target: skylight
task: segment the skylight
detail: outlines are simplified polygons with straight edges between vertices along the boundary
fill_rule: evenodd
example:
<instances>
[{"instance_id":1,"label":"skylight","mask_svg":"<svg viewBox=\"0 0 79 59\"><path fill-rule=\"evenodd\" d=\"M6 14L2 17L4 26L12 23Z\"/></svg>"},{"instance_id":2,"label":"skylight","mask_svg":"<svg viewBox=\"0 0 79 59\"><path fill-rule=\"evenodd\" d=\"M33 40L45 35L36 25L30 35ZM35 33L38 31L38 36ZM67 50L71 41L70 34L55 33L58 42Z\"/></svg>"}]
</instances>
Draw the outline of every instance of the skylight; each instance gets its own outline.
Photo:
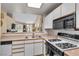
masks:
<instances>
[{"instance_id":1,"label":"skylight","mask_svg":"<svg viewBox=\"0 0 79 59\"><path fill-rule=\"evenodd\" d=\"M41 7L42 3L28 3L28 7L39 8Z\"/></svg>"}]
</instances>

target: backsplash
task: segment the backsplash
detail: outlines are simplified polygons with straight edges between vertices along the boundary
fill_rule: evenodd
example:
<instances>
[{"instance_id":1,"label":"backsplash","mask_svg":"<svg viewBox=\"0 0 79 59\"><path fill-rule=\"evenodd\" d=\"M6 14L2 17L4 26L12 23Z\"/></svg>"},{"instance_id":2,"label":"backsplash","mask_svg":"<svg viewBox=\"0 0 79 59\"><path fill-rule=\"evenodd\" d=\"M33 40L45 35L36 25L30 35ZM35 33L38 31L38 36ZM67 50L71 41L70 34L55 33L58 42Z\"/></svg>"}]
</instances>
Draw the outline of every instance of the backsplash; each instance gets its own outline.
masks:
<instances>
[{"instance_id":1,"label":"backsplash","mask_svg":"<svg viewBox=\"0 0 79 59\"><path fill-rule=\"evenodd\" d=\"M48 35L57 35L58 32L68 33L71 34L75 34L79 35L79 31L71 30L59 30L47 29L49 30L45 30L47 31Z\"/></svg>"}]
</instances>

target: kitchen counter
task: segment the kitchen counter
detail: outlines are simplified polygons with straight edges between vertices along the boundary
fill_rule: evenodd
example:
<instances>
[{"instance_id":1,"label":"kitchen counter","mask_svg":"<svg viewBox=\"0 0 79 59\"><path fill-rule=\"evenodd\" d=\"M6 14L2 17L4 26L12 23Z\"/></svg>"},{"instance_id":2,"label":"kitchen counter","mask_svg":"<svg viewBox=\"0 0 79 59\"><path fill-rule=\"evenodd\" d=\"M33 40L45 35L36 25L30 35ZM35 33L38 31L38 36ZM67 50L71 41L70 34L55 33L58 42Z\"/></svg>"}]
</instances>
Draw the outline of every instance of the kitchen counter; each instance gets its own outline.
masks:
<instances>
[{"instance_id":1,"label":"kitchen counter","mask_svg":"<svg viewBox=\"0 0 79 59\"><path fill-rule=\"evenodd\" d=\"M38 39L40 34L41 35L43 36L47 34L43 33L35 33L35 37L33 39L32 37L32 33L28 34L29 33L5 33L7 34L3 34L1 38L1 41L8 41L21 40L29 40ZM39 36L36 36L37 35ZM26 38L27 37L29 38Z\"/></svg>"},{"instance_id":2,"label":"kitchen counter","mask_svg":"<svg viewBox=\"0 0 79 59\"><path fill-rule=\"evenodd\" d=\"M9 41L20 40L25 40L25 36L14 36L10 37L3 37L2 36L1 41Z\"/></svg>"},{"instance_id":3,"label":"kitchen counter","mask_svg":"<svg viewBox=\"0 0 79 59\"><path fill-rule=\"evenodd\" d=\"M79 48L70 50L64 52L65 56L79 56Z\"/></svg>"},{"instance_id":4,"label":"kitchen counter","mask_svg":"<svg viewBox=\"0 0 79 59\"><path fill-rule=\"evenodd\" d=\"M8 41L21 40L33 40L37 39L37 37L33 38L31 36L28 38L26 38L26 35L20 35L16 36L6 36L2 37L1 41ZM79 47L78 49L68 50L64 52L65 56L79 56ZM45 34L42 35L43 34L38 34L41 35L42 38L42 39L46 40L51 39L56 39L58 37L54 35L52 36Z\"/></svg>"}]
</instances>

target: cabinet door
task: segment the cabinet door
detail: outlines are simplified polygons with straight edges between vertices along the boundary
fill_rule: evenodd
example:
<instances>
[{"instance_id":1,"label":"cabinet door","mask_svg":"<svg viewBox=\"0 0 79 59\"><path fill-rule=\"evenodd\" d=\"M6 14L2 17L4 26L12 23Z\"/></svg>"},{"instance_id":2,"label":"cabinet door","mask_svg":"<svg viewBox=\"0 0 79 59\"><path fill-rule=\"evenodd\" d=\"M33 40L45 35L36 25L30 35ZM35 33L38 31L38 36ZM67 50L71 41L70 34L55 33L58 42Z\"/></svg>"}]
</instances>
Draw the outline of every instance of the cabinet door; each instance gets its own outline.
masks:
<instances>
[{"instance_id":1,"label":"cabinet door","mask_svg":"<svg viewBox=\"0 0 79 59\"><path fill-rule=\"evenodd\" d=\"M79 31L79 3L77 3L76 6L76 29L78 29Z\"/></svg>"},{"instance_id":2,"label":"cabinet door","mask_svg":"<svg viewBox=\"0 0 79 59\"><path fill-rule=\"evenodd\" d=\"M39 55L43 54L43 43L35 43L34 46L34 55Z\"/></svg>"},{"instance_id":3,"label":"cabinet door","mask_svg":"<svg viewBox=\"0 0 79 59\"><path fill-rule=\"evenodd\" d=\"M54 19L61 17L61 6L58 7L47 16L46 17L44 22L45 24L44 23L45 28L53 28L53 24L52 23Z\"/></svg>"},{"instance_id":4,"label":"cabinet door","mask_svg":"<svg viewBox=\"0 0 79 59\"><path fill-rule=\"evenodd\" d=\"M12 45L8 44L9 45L2 45L1 48L2 48L1 51L2 51L1 55L4 56L11 56L12 54Z\"/></svg>"},{"instance_id":5,"label":"cabinet door","mask_svg":"<svg viewBox=\"0 0 79 59\"><path fill-rule=\"evenodd\" d=\"M33 56L33 44L31 43L29 44L25 44L25 56Z\"/></svg>"},{"instance_id":6,"label":"cabinet door","mask_svg":"<svg viewBox=\"0 0 79 59\"><path fill-rule=\"evenodd\" d=\"M63 3L62 6L62 16L63 16L73 13L75 10L75 3Z\"/></svg>"},{"instance_id":7,"label":"cabinet door","mask_svg":"<svg viewBox=\"0 0 79 59\"><path fill-rule=\"evenodd\" d=\"M61 15L62 9L61 11L62 6L61 5L57 7L53 12L53 19L57 19L57 18L61 17Z\"/></svg>"},{"instance_id":8,"label":"cabinet door","mask_svg":"<svg viewBox=\"0 0 79 59\"><path fill-rule=\"evenodd\" d=\"M45 17L44 24L44 28L52 28L52 24L53 16L54 15L50 14L49 15Z\"/></svg>"}]
</instances>

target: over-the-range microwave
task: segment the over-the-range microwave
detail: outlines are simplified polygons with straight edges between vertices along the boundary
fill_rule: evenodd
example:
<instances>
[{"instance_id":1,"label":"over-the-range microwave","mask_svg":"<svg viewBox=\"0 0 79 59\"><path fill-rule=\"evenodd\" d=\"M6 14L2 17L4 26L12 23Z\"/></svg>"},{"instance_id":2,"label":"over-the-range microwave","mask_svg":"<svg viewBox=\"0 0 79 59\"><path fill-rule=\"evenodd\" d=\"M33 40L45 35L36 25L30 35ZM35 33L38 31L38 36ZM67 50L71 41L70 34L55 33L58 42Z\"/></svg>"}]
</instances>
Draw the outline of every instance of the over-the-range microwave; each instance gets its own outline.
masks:
<instances>
[{"instance_id":1,"label":"over-the-range microwave","mask_svg":"<svg viewBox=\"0 0 79 59\"><path fill-rule=\"evenodd\" d=\"M75 13L71 13L73 14L70 14L66 16L53 20L53 29L71 29L75 28Z\"/></svg>"}]
</instances>

